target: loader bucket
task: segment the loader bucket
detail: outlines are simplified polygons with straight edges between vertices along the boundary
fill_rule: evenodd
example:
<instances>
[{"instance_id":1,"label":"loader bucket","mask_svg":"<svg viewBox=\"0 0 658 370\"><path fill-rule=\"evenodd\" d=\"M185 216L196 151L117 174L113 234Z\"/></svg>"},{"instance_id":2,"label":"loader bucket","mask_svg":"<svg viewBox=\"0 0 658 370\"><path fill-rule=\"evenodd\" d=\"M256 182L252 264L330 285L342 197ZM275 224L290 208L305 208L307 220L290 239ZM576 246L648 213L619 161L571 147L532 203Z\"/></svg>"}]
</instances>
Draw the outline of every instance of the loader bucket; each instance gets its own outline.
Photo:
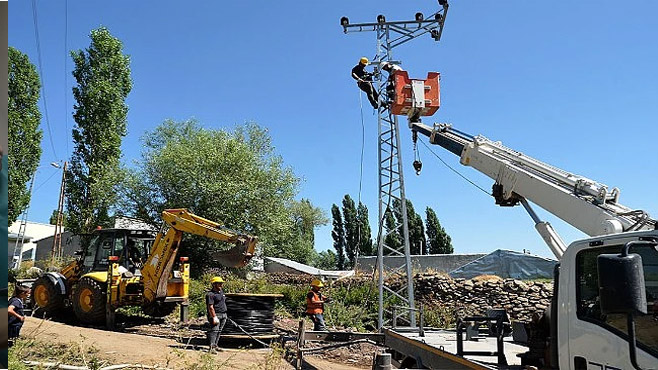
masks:
<instances>
[{"instance_id":1,"label":"loader bucket","mask_svg":"<svg viewBox=\"0 0 658 370\"><path fill-rule=\"evenodd\" d=\"M227 267L237 268L245 266L249 262L253 255L255 247L256 241L255 239L250 239L239 243L230 249L213 253L212 257L215 262Z\"/></svg>"}]
</instances>

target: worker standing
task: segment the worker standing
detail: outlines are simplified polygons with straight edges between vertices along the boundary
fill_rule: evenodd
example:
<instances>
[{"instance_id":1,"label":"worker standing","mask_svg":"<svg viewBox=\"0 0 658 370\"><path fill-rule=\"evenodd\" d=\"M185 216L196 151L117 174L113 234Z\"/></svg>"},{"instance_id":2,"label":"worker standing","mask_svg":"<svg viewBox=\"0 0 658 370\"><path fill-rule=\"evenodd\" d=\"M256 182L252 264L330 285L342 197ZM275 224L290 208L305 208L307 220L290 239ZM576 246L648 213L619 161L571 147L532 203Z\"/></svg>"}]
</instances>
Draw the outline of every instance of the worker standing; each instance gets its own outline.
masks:
<instances>
[{"instance_id":1,"label":"worker standing","mask_svg":"<svg viewBox=\"0 0 658 370\"><path fill-rule=\"evenodd\" d=\"M326 327L323 314L324 314L324 303L328 303L332 300L324 295L319 291L324 285L320 279L314 279L311 283L311 289L307 295L306 302L306 313L313 322L314 324L314 331L322 331L326 330Z\"/></svg>"},{"instance_id":2,"label":"worker standing","mask_svg":"<svg viewBox=\"0 0 658 370\"><path fill-rule=\"evenodd\" d=\"M225 300L225 295L223 291L223 285L224 281L221 277L217 276L211 279L211 290L207 292L206 297L207 313L207 317L210 325L210 329L207 334L209 343L209 351L214 352L219 351L218 345L217 345L223 328L227 320L227 308Z\"/></svg>"},{"instance_id":3,"label":"worker standing","mask_svg":"<svg viewBox=\"0 0 658 370\"><path fill-rule=\"evenodd\" d=\"M365 68L369 64L369 60L365 57L361 57L359 62L352 70L351 76L356 80L359 88L366 93L369 100L374 109L377 109L379 106L379 96L377 91L374 87L372 81L372 73L367 72Z\"/></svg>"},{"instance_id":4,"label":"worker standing","mask_svg":"<svg viewBox=\"0 0 658 370\"><path fill-rule=\"evenodd\" d=\"M12 296L8 302L8 338L10 339L18 337L21 329L25 320L24 311L24 300L30 295L30 288L21 285L17 285Z\"/></svg>"}]
</instances>

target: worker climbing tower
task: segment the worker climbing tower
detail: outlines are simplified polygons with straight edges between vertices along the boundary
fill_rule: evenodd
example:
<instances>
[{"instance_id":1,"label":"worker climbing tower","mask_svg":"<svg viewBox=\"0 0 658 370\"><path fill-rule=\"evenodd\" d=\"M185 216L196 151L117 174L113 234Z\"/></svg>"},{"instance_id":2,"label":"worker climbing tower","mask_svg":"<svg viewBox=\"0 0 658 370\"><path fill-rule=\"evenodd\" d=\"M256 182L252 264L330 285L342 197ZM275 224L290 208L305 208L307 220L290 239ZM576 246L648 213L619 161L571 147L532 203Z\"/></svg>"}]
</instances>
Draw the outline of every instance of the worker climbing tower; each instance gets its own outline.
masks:
<instances>
[{"instance_id":1,"label":"worker climbing tower","mask_svg":"<svg viewBox=\"0 0 658 370\"><path fill-rule=\"evenodd\" d=\"M391 108L381 107L378 110L378 137L379 209L377 245L378 256L377 264L379 296L378 315L378 328L382 328L391 318L395 323L399 319L406 320L412 328L416 326L414 295L405 192L398 120ZM342 17L340 22L344 32L375 32L377 41L376 54L372 61L375 68L374 80L380 96L385 98L386 94L381 68L385 62L393 62L392 51L396 47L428 33L436 42L440 40L448 8L447 0L439 0L440 9L425 20L423 13L415 13L415 20L387 22L384 15L378 15L375 23L350 24L348 17ZM395 219L395 225L391 228L385 228L387 211L394 212L394 204L400 204L401 217ZM388 268L383 262L383 256L404 256L404 261L401 266ZM399 247L387 244L387 236L394 232L399 232L404 240ZM397 282L389 285L385 284L385 278Z\"/></svg>"}]
</instances>

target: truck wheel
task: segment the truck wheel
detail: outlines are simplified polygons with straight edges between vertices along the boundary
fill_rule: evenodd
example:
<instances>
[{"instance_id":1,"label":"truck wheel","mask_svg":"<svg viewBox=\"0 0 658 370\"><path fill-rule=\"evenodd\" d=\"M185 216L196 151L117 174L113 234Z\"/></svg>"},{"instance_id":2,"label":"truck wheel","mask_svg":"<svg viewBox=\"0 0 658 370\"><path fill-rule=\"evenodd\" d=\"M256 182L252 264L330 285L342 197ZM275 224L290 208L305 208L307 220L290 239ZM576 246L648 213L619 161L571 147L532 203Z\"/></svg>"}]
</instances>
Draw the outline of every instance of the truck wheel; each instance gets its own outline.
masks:
<instances>
[{"instance_id":1,"label":"truck wheel","mask_svg":"<svg viewBox=\"0 0 658 370\"><path fill-rule=\"evenodd\" d=\"M49 317L54 316L62 312L65 307L64 302L65 295L60 294L60 291L48 276L41 276L32 284L32 301Z\"/></svg>"},{"instance_id":2,"label":"truck wheel","mask_svg":"<svg viewBox=\"0 0 658 370\"><path fill-rule=\"evenodd\" d=\"M104 322L106 301L105 290L100 283L88 277L84 277L73 287L72 302L73 308L76 316L81 322L91 324Z\"/></svg>"},{"instance_id":3,"label":"truck wheel","mask_svg":"<svg viewBox=\"0 0 658 370\"><path fill-rule=\"evenodd\" d=\"M156 302L156 303L143 307L143 312L149 316L158 317L164 317L170 315L176 308L177 304L170 302L166 303L160 302Z\"/></svg>"}]
</instances>

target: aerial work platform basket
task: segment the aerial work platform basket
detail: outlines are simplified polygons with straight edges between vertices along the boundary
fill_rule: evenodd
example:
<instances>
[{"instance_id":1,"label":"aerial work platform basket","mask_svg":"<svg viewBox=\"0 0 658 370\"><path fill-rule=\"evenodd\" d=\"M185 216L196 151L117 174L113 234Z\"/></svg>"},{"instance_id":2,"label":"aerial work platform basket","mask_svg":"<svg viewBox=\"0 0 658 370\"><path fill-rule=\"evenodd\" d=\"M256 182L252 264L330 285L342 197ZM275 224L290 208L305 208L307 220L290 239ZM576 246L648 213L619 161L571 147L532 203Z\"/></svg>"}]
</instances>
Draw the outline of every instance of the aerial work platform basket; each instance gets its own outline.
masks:
<instances>
[{"instance_id":1,"label":"aerial work platform basket","mask_svg":"<svg viewBox=\"0 0 658 370\"><path fill-rule=\"evenodd\" d=\"M440 90L439 85L440 73L436 72L429 72L425 80L409 78L407 71L397 71L393 74L393 78L395 89L395 94L392 100L391 109L392 114L398 115L431 116L440 108Z\"/></svg>"}]
</instances>

